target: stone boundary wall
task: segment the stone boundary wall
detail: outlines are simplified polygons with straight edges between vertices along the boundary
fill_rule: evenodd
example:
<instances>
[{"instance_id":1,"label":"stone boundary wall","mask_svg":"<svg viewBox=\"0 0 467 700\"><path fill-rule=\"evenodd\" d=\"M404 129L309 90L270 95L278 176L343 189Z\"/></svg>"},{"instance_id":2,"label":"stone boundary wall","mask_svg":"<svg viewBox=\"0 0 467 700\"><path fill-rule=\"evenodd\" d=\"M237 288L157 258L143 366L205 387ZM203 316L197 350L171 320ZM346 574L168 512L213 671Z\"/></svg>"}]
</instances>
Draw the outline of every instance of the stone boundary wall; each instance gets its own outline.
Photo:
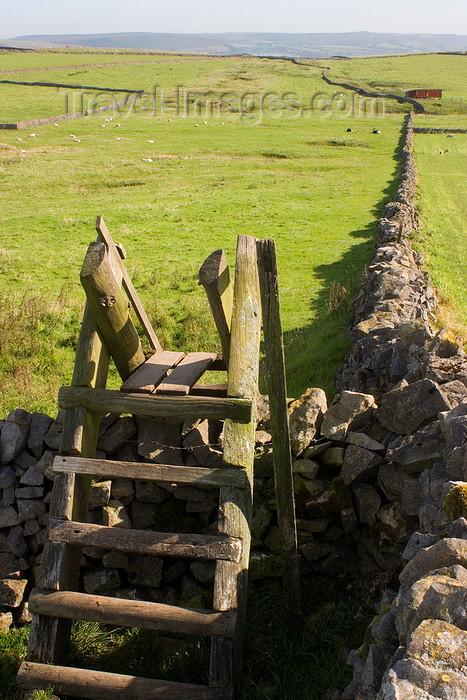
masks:
<instances>
[{"instance_id":1,"label":"stone boundary wall","mask_svg":"<svg viewBox=\"0 0 467 700\"><path fill-rule=\"evenodd\" d=\"M460 133L464 134L467 133L467 129L455 128L451 129L445 128L418 127L417 127L413 127L413 132L416 133L431 134L442 133L451 134L456 133Z\"/></svg>"},{"instance_id":2,"label":"stone boundary wall","mask_svg":"<svg viewBox=\"0 0 467 700\"><path fill-rule=\"evenodd\" d=\"M363 88L345 83L337 82L329 79L324 71L321 78L327 83L331 85L341 87L358 93L363 96L373 98L381 98L392 99L404 104L411 104L416 113L424 113L425 111L423 104L413 98L389 93L383 93L368 91Z\"/></svg>"},{"instance_id":3,"label":"stone boundary wall","mask_svg":"<svg viewBox=\"0 0 467 700\"><path fill-rule=\"evenodd\" d=\"M459 340L445 330L435 334L430 325L430 315L437 300L421 268L422 260L411 248L409 238L412 229L418 225L414 204L416 174L411 151L413 132L410 116L406 125L406 137L402 155L403 166L402 179L395 202L387 205L379 225L379 235L374 257L355 304L356 316L351 332L353 346L339 375L339 384L360 390L374 385L378 398L381 423L402 434L389 449L389 460L398 471L402 507L407 497L414 507L418 501L418 527L413 530L402 553L403 567L396 587L385 589L361 649L351 652L348 662L354 666L354 679L341 696L342 700L411 700L460 699L467 697L467 418L467 361ZM423 386L432 399L439 391L451 406L444 410L440 404L427 415L420 400ZM406 471L413 472L412 493L407 492ZM411 467L403 453L407 447L412 452ZM420 422L415 431L412 418Z\"/></svg>"},{"instance_id":4,"label":"stone boundary wall","mask_svg":"<svg viewBox=\"0 0 467 700\"><path fill-rule=\"evenodd\" d=\"M47 117L10 123L0 123L0 129L24 129L71 119L83 118L83 117L95 115L106 112L113 109L125 106L128 98L124 98L111 105L105 106L84 112L78 112Z\"/></svg>"}]
</instances>

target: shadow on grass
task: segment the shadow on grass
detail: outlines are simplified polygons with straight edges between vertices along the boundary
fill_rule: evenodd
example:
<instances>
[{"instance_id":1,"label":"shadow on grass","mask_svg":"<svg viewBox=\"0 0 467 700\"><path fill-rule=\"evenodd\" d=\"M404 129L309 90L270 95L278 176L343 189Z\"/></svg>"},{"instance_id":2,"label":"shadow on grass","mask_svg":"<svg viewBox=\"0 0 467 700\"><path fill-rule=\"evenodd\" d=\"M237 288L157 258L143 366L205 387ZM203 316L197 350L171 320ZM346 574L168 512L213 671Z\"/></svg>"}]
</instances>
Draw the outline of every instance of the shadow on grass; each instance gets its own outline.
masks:
<instances>
[{"instance_id":1,"label":"shadow on grass","mask_svg":"<svg viewBox=\"0 0 467 700\"><path fill-rule=\"evenodd\" d=\"M325 390L329 400L335 395L334 381L336 373L350 347L348 339L348 329L352 319L354 298L358 293L366 267L370 264L374 245L377 235L377 222L382 215L385 204L393 200L399 184L400 166L399 155L404 144L405 135L402 131L393 158L396 163L392 182L383 190L382 197L372 210L374 221L363 229L351 232L349 236L360 240L354 245L338 260L330 264L317 266L312 272L322 283L320 293L310 303L310 310L313 320L309 325L284 332L284 338L289 396L298 396L308 387L319 387Z\"/></svg>"}]
</instances>

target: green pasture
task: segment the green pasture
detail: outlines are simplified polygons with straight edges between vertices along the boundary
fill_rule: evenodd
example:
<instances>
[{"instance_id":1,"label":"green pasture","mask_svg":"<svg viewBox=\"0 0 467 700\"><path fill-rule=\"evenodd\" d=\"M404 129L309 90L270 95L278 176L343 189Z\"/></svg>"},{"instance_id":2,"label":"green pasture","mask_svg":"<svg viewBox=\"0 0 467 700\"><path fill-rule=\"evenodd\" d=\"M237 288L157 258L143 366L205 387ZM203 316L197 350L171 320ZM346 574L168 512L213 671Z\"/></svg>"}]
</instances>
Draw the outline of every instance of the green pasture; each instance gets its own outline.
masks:
<instances>
[{"instance_id":1,"label":"green pasture","mask_svg":"<svg viewBox=\"0 0 467 700\"><path fill-rule=\"evenodd\" d=\"M115 115L110 123L95 117L36 127L34 139L25 131L1 133L3 209L2 214L0 291L11 294L39 293L53 305L62 291L69 305L82 304L83 296L79 286L79 269L89 241L93 239L95 215L103 215L113 235L124 244L128 252L128 264L144 302L163 321L169 345L180 335L179 325L195 314L207 325L204 300L196 282L196 269L212 250L224 246L233 265L236 238L239 233L274 238L277 243L289 372L289 391L295 395L310 385L324 386L332 394L333 377L347 347L347 314L330 309L330 291L336 284L346 307L359 283L364 265L370 261L376 218L390 195L397 168L395 158L401 127L400 117L352 120L353 133L346 133L349 120L318 118L265 118L258 124L239 117L200 119L189 117L169 120L131 115L127 117ZM59 358L59 377L45 394L53 393L70 369L75 332L74 328L59 341L71 355L68 363ZM14 387L7 406L29 403L25 396L18 396L14 373L9 377L7 367L3 382ZM196 321L191 338L182 338L191 345L207 337ZM29 406L44 407L43 386ZM48 361L53 363L58 350L54 345ZM328 344L325 363L320 359L324 344ZM206 342L214 343L212 327ZM49 411L55 399L45 400ZM376 125L383 133L370 133Z\"/></svg>"},{"instance_id":2,"label":"green pasture","mask_svg":"<svg viewBox=\"0 0 467 700\"><path fill-rule=\"evenodd\" d=\"M376 57L346 60L338 59L328 59L318 62L321 66L330 68L329 77L334 80L341 80L367 89L404 95L407 90L415 88L442 88L444 97L440 100L421 100L428 112L441 113L460 113L467 114L467 55L422 54ZM398 109L408 109L401 105Z\"/></svg>"},{"instance_id":3,"label":"green pasture","mask_svg":"<svg viewBox=\"0 0 467 700\"><path fill-rule=\"evenodd\" d=\"M454 134L451 138L445 134L417 134L415 138L415 151L417 167L420 174L418 207L421 215L422 229L416 240L416 244L424 253L426 263L431 277L436 286L441 290L443 298L465 334L467 327L467 183L466 174L467 152L467 134ZM417 117L416 126L426 126L466 128L465 119L456 119L452 117L448 119L422 119Z\"/></svg>"}]
</instances>

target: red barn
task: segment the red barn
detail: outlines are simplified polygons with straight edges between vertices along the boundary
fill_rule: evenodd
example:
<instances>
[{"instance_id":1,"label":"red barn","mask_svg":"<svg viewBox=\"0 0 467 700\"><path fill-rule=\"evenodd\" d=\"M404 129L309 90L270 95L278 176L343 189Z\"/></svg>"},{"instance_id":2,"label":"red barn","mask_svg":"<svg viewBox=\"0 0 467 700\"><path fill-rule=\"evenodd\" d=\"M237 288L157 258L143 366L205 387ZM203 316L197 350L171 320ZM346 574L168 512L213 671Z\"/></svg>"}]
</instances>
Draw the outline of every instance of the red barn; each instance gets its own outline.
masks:
<instances>
[{"instance_id":1,"label":"red barn","mask_svg":"<svg viewBox=\"0 0 467 700\"><path fill-rule=\"evenodd\" d=\"M413 89L406 91L405 96L407 97L419 99L425 99L442 98L442 89Z\"/></svg>"}]
</instances>

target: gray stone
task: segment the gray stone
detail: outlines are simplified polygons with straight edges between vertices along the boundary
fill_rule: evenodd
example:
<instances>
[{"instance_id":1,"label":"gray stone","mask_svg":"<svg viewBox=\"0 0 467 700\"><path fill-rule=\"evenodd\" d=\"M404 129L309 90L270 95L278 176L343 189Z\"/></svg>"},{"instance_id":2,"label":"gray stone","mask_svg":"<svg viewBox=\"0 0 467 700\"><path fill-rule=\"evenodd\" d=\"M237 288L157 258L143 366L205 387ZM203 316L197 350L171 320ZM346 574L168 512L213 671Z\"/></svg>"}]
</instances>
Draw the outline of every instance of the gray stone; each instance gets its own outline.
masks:
<instances>
[{"instance_id":1,"label":"gray stone","mask_svg":"<svg viewBox=\"0 0 467 700\"><path fill-rule=\"evenodd\" d=\"M408 472L420 472L427 468L431 467L435 461L439 461L443 454L444 445L444 441L438 420L427 425L421 428L412 435L397 437L387 448L386 459L390 462L395 462L404 470Z\"/></svg>"},{"instance_id":2,"label":"gray stone","mask_svg":"<svg viewBox=\"0 0 467 700\"><path fill-rule=\"evenodd\" d=\"M412 633L423 620L430 619L443 620L463 629L467 627L467 590L464 582L460 582L448 576L433 574L417 581L410 587L402 588L396 599L396 626L400 639L404 642L408 642Z\"/></svg>"},{"instance_id":3,"label":"gray stone","mask_svg":"<svg viewBox=\"0 0 467 700\"><path fill-rule=\"evenodd\" d=\"M206 497L201 500L188 500L186 503L186 513L204 513L208 512L212 510L218 506L218 502L211 498Z\"/></svg>"},{"instance_id":4,"label":"gray stone","mask_svg":"<svg viewBox=\"0 0 467 700\"><path fill-rule=\"evenodd\" d=\"M111 500L107 505L102 508L102 522L104 526L112 527L131 528L132 524L123 504L115 500Z\"/></svg>"},{"instance_id":5,"label":"gray stone","mask_svg":"<svg viewBox=\"0 0 467 700\"><path fill-rule=\"evenodd\" d=\"M181 448L181 431L182 423L178 421L174 422L168 420L143 417L138 419L138 454L153 462L163 464L171 464L179 466L184 466L183 457L183 451Z\"/></svg>"},{"instance_id":6,"label":"gray stone","mask_svg":"<svg viewBox=\"0 0 467 700\"><path fill-rule=\"evenodd\" d=\"M206 492L194 486L186 485L178 486L174 489L173 494L177 499L184 500L200 501L204 500L206 496Z\"/></svg>"},{"instance_id":7,"label":"gray stone","mask_svg":"<svg viewBox=\"0 0 467 700\"><path fill-rule=\"evenodd\" d=\"M318 463L307 458L295 460L292 465L292 470L294 474L298 474L303 477L309 479L313 480L317 477L320 465Z\"/></svg>"},{"instance_id":8,"label":"gray stone","mask_svg":"<svg viewBox=\"0 0 467 700\"><path fill-rule=\"evenodd\" d=\"M137 557L127 566L128 579L131 585L147 587L157 587L160 583L162 574L163 560L156 557L150 556L146 557L142 556L141 557Z\"/></svg>"},{"instance_id":9,"label":"gray stone","mask_svg":"<svg viewBox=\"0 0 467 700\"><path fill-rule=\"evenodd\" d=\"M260 539L263 535L270 523L273 515L273 511L265 504L262 504L258 509L256 513L253 518L251 526L251 531L256 538Z\"/></svg>"},{"instance_id":10,"label":"gray stone","mask_svg":"<svg viewBox=\"0 0 467 700\"><path fill-rule=\"evenodd\" d=\"M349 507L341 510L340 515L343 529L346 534L348 534L356 529L358 521L357 516L353 507Z\"/></svg>"},{"instance_id":11,"label":"gray stone","mask_svg":"<svg viewBox=\"0 0 467 700\"><path fill-rule=\"evenodd\" d=\"M429 547L436 542L438 538L434 535L426 533L414 532L411 535L402 555L404 559L409 560L413 558L421 549Z\"/></svg>"},{"instance_id":12,"label":"gray stone","mask_svg":"<svg viewBox=\"0 0 467 700\"><path fill-rule=\"evenodd\" d=\"M298 456L308 447L320 428L323 414L326 410L327 406L327 402L325 393L322 389L316 388L309 388L300 398L290 404L289 409L289 420L291 447L294 455Z\"/></svg>"},{"instance_id":13,"label":"gray stone","mask_svg":"<svg viewBox=\"0 0 467 700\"><path fill-rule=\"evenodd\" d=\"M257 580L270 577L282 577L282 559L280 555L264 552L252 552L250 556L249 573L249 579L253 580Z\"/></svg>"},{"instance_id":14,"label":"gray stone","mask_svg":"<svg viewBox=\"0 0 467 700\"><path fill-rule=\"evenodd\" d=\"M345 448L336 446L327 449L323 452L321 458L321 462L326 465L331 466L342 467L344 463Z\"/></svg>"},{"instance_id":15,"label":"gray stone","mask_svg":"<svg viewBox=\"0 0 467 700\"><path fill-rule=\"evenodd\" d=\"M208 420L203 420L183 438L182 444L191 454L195 456L199 463L204 466L214 468L222 466L222 451L219 444L214 447L212 443L215 438L210 433L210 424Z\"/></svg>"},{"instance_id":16,"label":"gray stone","mask_svg":"<svg viewBox=\"0 0 467 700\"><path fill-rule=\"evenodd\" d=\"M112 551L110 552L106 552L102 557L102 565L106 568L126 569L129 564L129 559L127 555L123 552L117 551Z\"/></svg>"},{"instance_id":17,"label":"gray stone","mask_svg":"<svg viewBox=\"0 0 467 700\"><path fill-rule=\"evenodd\" d=\"M63 418L65 418L60 412L56 420L53 421L50 426L48 431L44 434L44 443L51 449L59 451L60 447L62 435Z\"/></svg>"},{"instance_id":18,"label":"gray stone","mask_svg":"<svg viewBox=\"0 0 467 700\"><path fill-rule=\"evenodd\" d=\"M37 463L28 468L26 472L21 476L20 481L22 485L33 487L41 487L44 482L44 475L42 471L38 468Z\"/></svg>"},{"instance_id":19,"label":"gray stone","mask_svg":"<svg viewBox=\"0 0 467 700\"><path fill-rule=\"evenodd\" d=\"M331 521L330 518L323 517L323 518L308 519L298 518L296 520L297 529L311 533L317 533L324 532L328 527Z\"/></svg>"},{"instance_id":20,"label":"gray stone","mask_svg":"<svg viewBox=\"0 0 467 700\"><path fill-rule=\"evenodd\" d=\"M376 643L382 643L394 645L394 647L398 646L399 640L395 623L395 610L390 610L379 618L371 627L371 635Z\"/></svg>"},{"instance_id":21,"label":"gray stone","mask_svg":"<svg viewBox=\"0 0 467 700\"><path fill-rule=\"evenodd\" d=\"M345 440L348 431L355 431L364 426L368 423L374 413L376 406L374 398L371 394L366 394L349 391L345 391L337 395L324 415L320 433L325 437L332 440L341 441Z\"/></svg>"},{"instance_id":22,"label":"gray stone","mask_svg":"<svg viewBox=\"0 0 467 700\"><path fill-rule=\"evenodd\" d=\"M4 606L12 608L18 607L21 603L23 599L25 589L28 583L27 579L4 579L0 581L0 606Z\"/></svg>"},{"instance_id":23,"label":"gray stone","mask_svg":"<svg viewBox=\"0 0 467 700\"><path fill-rule=\"evenodd\" d=\"M377 515L377 519L384 527L384 532L395 542L399 542L404 541L407 533L406 530L406 522L401 513L400 507L397 502L393 502L393 503L382 506Z\"/></svg>"},{"instance_id":24,"label":"gray stone","mask_svg":"<svg viewBox=\"0 0 467 700\"><path fill-rule=\"evenodd\" d=\"M53 472L52 465L55 457L55 453L50 450L46 450L38 462L36 466L38 471L42 473L47 478L52 481L53 481L55 477L55 473ZM34 483L30 485L35 485Z\"/></svg>"},{"instance_id":25,"label":"gray stone","mask_svg":"<svg viewBox=\"0 0 467 700\"><path fill-rule=\"evenodd\" d=\"M90 594L101 594L112 591L119 588L121 585L121 579L117 569L100 569L92 571L84 575L83 582L85 591Z\"/></svg>"},{"instance_id":26,"label":"gray stone","mask_svg":"<svg viewBox=\"0 0 467 700\"><path fill-rule=\"evenodd\" d=\"M31 419L31 414L23 409L15 409L9 413L3 426L0 436L0 461L4 464L11 463L20 452L26 447Z\"/></svg>"},{"instance_id":27,"label":"gray stone","mask_svg":"<svg viewBox=\"0 0 467 700\"><path fill-rule=\"evenodd\" d=\"M422 379L401 388L393 390L382 395L377 412L378 418L382 425L392 432L402 435L407 435L414 432L425 420L437 417L438 413L449 409L450 405L437 384L429 379Z\"/></svg>"},{"instance_id":28,"label":"gray stone","mask_svg":"<svg viewBox=\"0 0 467 700\"><path fill-rule=\"evenodd\" d=\"M378 466L381 462L381 458L365 448L351 444L346 448L344 459L344 463L340 475L345 484L349 485L355 482L367 480L376 475Z\"/></svg>"},{"instance_id":29,"label":"gray stone","mask_svg":"<svg viewBox=\"0 0 467 700\"><path fill-rule=\"evenodd\" d=\"M99 436L98 444L98 448L104 451L108 454L112 454L135 436L138 430L138 428L131 416L124 416L115 421L103 434Z\"/></svg>"},{"instance_id":30,"label":"gray stone","mask_svg":"<svg viewBox=\"0 0 467 700\"><path fill-rule=\"evenodd\" d=\"M371 525L376 521L376 517L381 505L381 500L379 495L375 489L368 484L358 483L353 485L352 489L355 499L356 509L359 521Z\"/></svg>"},{"instance_id":31,"label":"gray stone","mask_svg":"<svg viewBox=\"0 0 467 700\"><path fill-rule=\"evenodd\" d=\"M314 480L302 478L298 473L293 476L293 486L295 495L300 498L313 498L324 492L324 482L319 479L314 479Z\"/></svg>"},{"instance_id":32,"label":"gray stone","mask_svg":"<svg viewBox=\"0 0 467 700\"><path fill-rule=\"evenodd\" d=\"M135 493L136 497L139 501L153 503L161 503L167 499L171 494L161 486L153 482L143 481L135 481Z\"/></svg>"},{"instance_id":33,"label":"gray stone","mask_svg":"<svg viewBox=\"0 0 467 700\"><path fill-rule=\"evenodd\" d=\"M7 578L14 577L18 578L17 573L24 571L29 567L27 563L23 558L17 559L13 554L9 553L0 553L0 578Z\"/></svg>"},{"instance_id":34,"label":"gray stone","mask_svg":"<svg viewBox=\"0 0 467 700\"><path fill-rule=\"evenodd\" d=\"M92 484L90 494L88 507L92 510L92 509L105 506L109 503L111 492L111 481L109 480L107 481L102 481Z\"/></svg>"},{"instance_id":35,"label":"gray stone","mask_svg":"<svg viewBox=\"0 0 467 700\"><path fill-rule=\"evenodd\" d=\"M33 519L28 520L23 523L24 531L24 536L29 536L34 534L38 532L41 528L41 526L37 518L33 518Z\"/></svg>"},{"instance_id":36,"label":"gray stone","mask_svg":"<svg viewBox=\"0 0 467 700\"><path fill-rule=\"evenodd\" d=\"M394 687L392 697L385 688L382 695L378 696L377 700L388 700L392 698L399 700L433 700L464 700L467 696L467 679L464 673L456 673L452 671L439 671L413 658L405 658L396 662L388 674L388 678L392 679Z\"/></svg>"},{"instance_id":37,"label":"gray stone","mask_svg":"<svg viewBox=\"0 0 467 700\"><path fill-rule=\"evenodd\" d=\"M2 499L0 502L0 508L9 506L14 505L16 500L15 497L15 488L13 484L3 490Z\"/></svg>"},{"instance_id":38,"label":"gray stone","mask_svg":"<svg viewBox=\"0 0 467 700\"><path fill-rule=\"evenodd\" d=\"M324 557L330 554L333 550L332 545L322 542L310 542L300 546L300 551L303 555L308 561L315 561Z\"/></svg>"},{"instance_id":39,"label":"gray stone","mask_svg":"<svg viewBox=\"0 0 467 700\"><path fill-rule=\"evenodd\" d=\"M157 521L157 505L152 503L144 503L135 500L131 504L131 520L135 529L145 529L154 526Z\"/></svg>"},{"instance_id":40,"label":"gray stone","mask_svg":"<svg viewBox=\"0 0 467 700\"><path fill-rule=\"evenodd\" d=\"M0 467L0 489L4 489L14 484L15 480L15 474L13 469L9 465L5 465Z\"/></svg>"},{"instance_id":41,"label":"gray stone","mask_svg":"<svg viewBox=\"0 0 467 700\"><path fill-rule=\"evenodd\" d=\"M22 521L29 520L38 517L42 515L46 512L46 508L45 504L41 501L30 499L18 499L17 502L18 514Z\"/></svg>"},{"instance_id":42,"label":"gray stone","mask_svg":"<svg viewBox=\"0 0 467 700\"><path fill-rule=\"evenodd\" d=\"M400 582L403 587L409 587L416 581L423 578L432 571L445 567L459 565L467 568L467 541L455 538L445 538L427 548L420 550L408 563L400 574Z\"/></svg>"},{"instance_id":43,"label":"gray stone","mask_svg":"<svg viewBox=\"0 0 467 700\"><path fill-rule=\"evenodd\" d=\"M51 417L42 413L32 413L29 433L27 445L30 450L32 451L36 458L40 458L43 452L44 437L53 421Z\"/></svg>"},{"instance_id":44,"label":"gray stone","mask_svg":"<svg viewBox=\"0 0 467 700\"><path fill-rule=\"evenodd\" d=\"M126 500L131 499L134 493L134 489L133 482L128 479L116 479L112 481L111 495L113 499L118 500L126 505L129 501Z\"/></svg>"},{"instance_id":45,"label":"gray stone","mask_svg":"<svg viewBox=\"0 0 467 700\"><path fill-rule=\"evenodd\" d=\"M27 487L15 489L15 499L42 499L44 494L44 489L40 486L27 486Z\"/></svg>"},{"instance_id":46,"label":"gray stone","mask_svg":"<svg viewBox=\"0 0 467 700\"><path fill-rule=\"evenodd\" d=\"M213 580L215 575L215 562L203 561L194 561L190 563L190 571L196 580L202 583L207 583Z\"/></svg>"},{"instance_id":47,"label":"gray stone","mask_svg":"<svg viewBox=\"0 0 467 700\"><path fill-rule=\"evenodd\" d=\"M5 507L0 507L0 528L4 528L11 527L18 524L23 521L21 517L13 507L10 505Z\"/></svg>"},{"instance_id":48,"label":"gray stone","mask_svg":"<svg viewBox=\"0 0 467 700\"><path fill-rule=\"evenodd\" d=\"M467 632L447 622L436 619L425 619L414 631L407 646L407 656L421 660L425 665L443 672L450 671L465 674L467 670Z\"/></svg>"},{"instance_id":49,"label":"gray stone","mask_svg":"<svg viewBox=\"0 0 467 700\"><path fill-rule=\"evenodd\" d=\"M7 542L10 552L19 558L25 554L27 550L27 544L25 540L23 529L21 525L17 525L11 528L7 536Z\"/></svg>"},{"instance_id":50,"label":"gray stone","mask_svg":"<svg viewBox=\"0 0 467 700\"><path fill-rule=\"evenodd\" d=\"M366 434L362 432L348 432L345 441L346 443L356 445L363 448L374 451L381 451L385 450L385 446L380 442L370 437Z\"/></svg>"},{"instance_id":51,"label":"gray stone","mask_svg":"<svg viewBox=\"0 0 467 700\"><path fill-rule=\"evenodd\" d=\"M342 509L350 507L352 503L351 494L349 488L343 484L338 487L333 483L328 483L324 485L324 491L320 494L310 499L305 501L304 505L308 517L313 518L326 516L335 513L339 513Z\"/></svg>"},{"instance_id":52,"label":"gray stone","mask_svg":"<svg viewBox=\"0 0 467 700\"><path fill-rule=\"evenodd\" d=\"M358 697L364 700L374 699L379 689L385 672L389 662L394 652L394 646L383 644L378 645L371 643L361 676L361 687Z\"/></svg>"}]
</instances>

